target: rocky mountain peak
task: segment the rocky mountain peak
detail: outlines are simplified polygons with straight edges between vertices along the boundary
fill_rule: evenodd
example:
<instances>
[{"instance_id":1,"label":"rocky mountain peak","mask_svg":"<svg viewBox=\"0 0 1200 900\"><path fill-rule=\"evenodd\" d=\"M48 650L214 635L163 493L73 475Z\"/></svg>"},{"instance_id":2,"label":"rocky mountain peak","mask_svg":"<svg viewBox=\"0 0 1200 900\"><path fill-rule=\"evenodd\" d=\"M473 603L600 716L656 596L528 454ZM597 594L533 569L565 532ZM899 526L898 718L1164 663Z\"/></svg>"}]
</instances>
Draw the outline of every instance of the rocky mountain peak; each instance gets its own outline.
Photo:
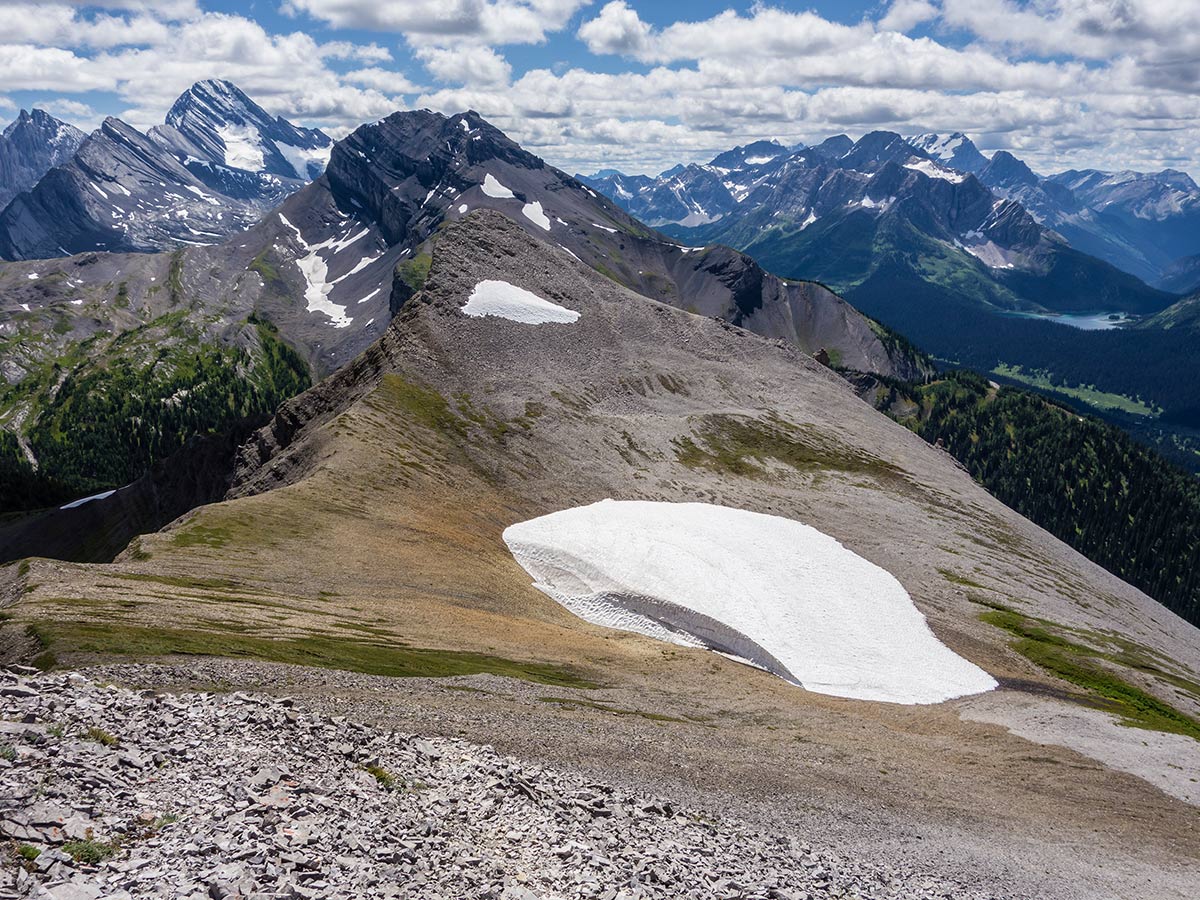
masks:
<instances>
[{"instance_id":1,"label":"rocky mountain peak","mask_svg":"<svg viewBox=\"0 0 1200 900\"><path fill-rule=\"evenodd\" d=\"M774 140L759 140L720 154L711 160L709 165L720 168L733 169L762 165L788 153L788 148Z\"/></svg>"},{"instance_id":2,"label":"rocky mountain peak","mask_svg":"<svg viewBox=\"0 0 1200 900\"><path fill-rule=\"evenodd\" d=\"M73 126L59 120L41 108L22 109L17 118L0 132L0 209L21 192L30 188L50 169L68 160L76 151L85 138L84 133Z\"/></svg>"},{"instance_id":3,"label":"rocky mountain peak","mask_svg":"<svg viewBox=\"0 0 1200 900\"><path fill-rule=\"evenodd\" d=\"M899 134L885 131L875 131L863 136L840 160L840 166L866 172L874 172L889 162L903 163L912 157L929 158L925 152L915 148L907 142Z\"/></svg>"},{"instance_id":4,"label":"rocky mountain peak","mask_svg":"<svg viewBox=\"0 0 1200 900\"><path fill-rule=\"evenodd\" d=\"M910 137L907 143L924 152L937 162L959 171L977 174L989 161L963 132L956 132L946 135L931 133L926 133Z\"/></svg>"},{"instance_id":5,"label":"rocky mountain peak","mask_svg":"<svg viewBox=\"0 0 1200 900\"><path fill-rule=\"evenodd\" d=\"M307 181L318 176L324 167L332 140L321 131L297 126L281 117L271 115L230 81L209 79L196 83L177 99L166 116L165 125L152 129L151 136L177 153L236 169Z\"/></svg>"},{"instance_id":6,"label":"rocky mountain peak","mask_svg":"<svg viewBox=\"0 0 1200 900\"><path fill-rule=\"evenodd\" d=\"M980 172L981 179L987 184L994 186L1014 187L1018 185L1036 185L1039 181L1038 176L1022 161L1008 151L1000 150L995 153L990 161Z\"/></svg>"}]
</instances>

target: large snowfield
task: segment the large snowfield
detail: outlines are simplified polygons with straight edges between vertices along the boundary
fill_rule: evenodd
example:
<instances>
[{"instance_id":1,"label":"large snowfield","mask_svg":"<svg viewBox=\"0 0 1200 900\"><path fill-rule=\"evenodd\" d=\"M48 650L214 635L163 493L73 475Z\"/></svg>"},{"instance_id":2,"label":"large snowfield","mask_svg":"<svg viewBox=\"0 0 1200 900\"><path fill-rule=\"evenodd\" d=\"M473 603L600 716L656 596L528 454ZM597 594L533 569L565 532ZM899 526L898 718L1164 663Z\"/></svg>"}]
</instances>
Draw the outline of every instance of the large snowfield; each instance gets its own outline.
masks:
<instances>
[{"instance_id":1,"label":"large snowfield","mask_svg":"<svg viewBox=\"0 0 1200 900\"><path fill-rule=\"evenodd\" d=\"M565 510L510 526L502 535L517 562L534 578L535 586L586 621L689 646L706 647L736 656L814 692L849 698L909 704L934 703L996 688L992 677L939 642L897 578L816 529L790 519L708 504L605 500L594 504Z\"/></svg>"},{"instance_id":2,"label":"large snowfield","mask_svg":"<svg viewBox=\"0 0 1200 900\"><path fill-rule=\"evenodd\" d=\"M485 280L478 283L461 309L467 315L473 317L495 316L526 324L573 323L579 318L579 313L546 300L527 290L500 280Z\"/></svg>"}]
</instances>

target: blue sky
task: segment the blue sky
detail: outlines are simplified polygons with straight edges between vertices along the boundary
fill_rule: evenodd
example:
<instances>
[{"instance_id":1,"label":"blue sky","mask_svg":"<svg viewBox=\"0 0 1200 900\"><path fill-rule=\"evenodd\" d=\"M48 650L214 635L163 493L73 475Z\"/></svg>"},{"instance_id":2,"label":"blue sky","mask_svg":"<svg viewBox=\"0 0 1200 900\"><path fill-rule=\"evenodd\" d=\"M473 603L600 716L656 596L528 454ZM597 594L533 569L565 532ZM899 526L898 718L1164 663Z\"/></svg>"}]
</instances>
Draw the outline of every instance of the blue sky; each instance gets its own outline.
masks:
<instances>
[{"instance_id":1,"label":"blue sky","mask_svg":"<svg viewBox=\"0 0 1200 900\"><path fill-rule=\"evenodd\" d=\"M637 0L261 0L248 4L214 0L105 0L101 5L0 0L0 118L35 104L87 129L114 114L142 128L160 122L172 99L201 77L232 79L270 111L338 135L399 108L477 109L530 149L565 169L588 171L605 166L652 173L679 161L703 160L732 145L763 137L808 143L842 131L856 136L871 130L966 132L986 151L1009 148L1043 171L1085 167L1191 169L1200 131L1200 4L1190 0L901 0L791 3L670 2Z\"/></svg>"}]
</instances>

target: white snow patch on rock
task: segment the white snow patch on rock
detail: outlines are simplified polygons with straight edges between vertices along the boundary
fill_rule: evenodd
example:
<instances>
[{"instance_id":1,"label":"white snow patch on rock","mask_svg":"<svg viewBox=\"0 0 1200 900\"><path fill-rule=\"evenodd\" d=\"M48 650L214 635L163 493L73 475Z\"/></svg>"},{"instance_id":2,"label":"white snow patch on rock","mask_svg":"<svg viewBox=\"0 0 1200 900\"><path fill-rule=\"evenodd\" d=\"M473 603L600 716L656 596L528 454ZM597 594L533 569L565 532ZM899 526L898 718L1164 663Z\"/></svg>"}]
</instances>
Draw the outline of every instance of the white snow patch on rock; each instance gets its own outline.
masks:
<instances>
[{"instance_id":1,"label":"white snow patch on rock","mask_svg":"<svg viewBox=\"0 0 1200 900\"><path fill-rule=\"evenodd\" d=\"M482 188L483 192L488 196L493 198L502 199L513 198L515 195L511 190L497 180L491 173L486 173Z\"/></svg>"},{"instance_id":2,"label":"white snow patch on rock","mask_svg":"<svg viewBox=\"0 0 1200 900\"><path fill-rule=\"evenodd\" d=\"M278 214L281 222L295 233L297 240L307 253L294 262L306 281L305 297L308 312L320 312L326 315L337 328L349 327L353 320L346 313L346 306L333 303L328 297L335 285L327 281L328 265L320 254L320 250L331 250L335 254L368 234L365 228L353 236L340 239L331 238L316 245L309 245L304 239L299 229L281 214Z\"/></svg>"},{"instance_id":3,"label":"white snow patch on rock","mask_svg":"<svg viewBox=\"0 0 1200 900\"><path fill-rule=\"evenodd\" d=\"M546 300L527 290L500 280L483 280L476 285L462 310L466 315L474 317L497 316L526 324L573 323L579 318L579 313Z\"/></svg>"},{"instance_id":4,"label":"white snow patch on rock","mask_svg":"<svg viewBox=\"0 0 1200 900\"><path fill-rule=\"evenodd\" d=\"M235 168L256 172L262 171L265 165L263 150L259 142L261 137L256 129L247 125L241 126L227 124L219 127L216 131L224 144L224 161L226 165Z\"/></svg>"},{"instance_id":5,"label":"white snow patch on rock","mask_svg":"<svg viewBox=\"0 0 1200 900\"><path fill-rule=\"evenodd\" d=\"M605 500L591 505L569 509L510 526L502 535L517 562L534 578L534 585L584 620L685 645L708 647L746 660L811 691L842 697L908 704L934 703L995 688L998 683L986 672L951 651L937 639L901 584L888 572L847 549L830 536L794 520L708 504Z\"/></svg>"},{"instance_id":6,"label":"white snow patch on rock","mask_svg":"<svg viewBox=\"0 0 1200 900\"><path fill-rule=\"evenodd\" d=\"M274 145L300 178L306 180L310 180L309 163L316 163L322 171L327 166L332 148L332 144L323 147L311 148L302 148L282 142L276 141Z\"/></svg>"},{"instance_id":7,"label":"white snow patch on rock","mask_svg":"<svg viewBox=\"0 0 1200 900\"><path fill-rule=\"evenodd\" d=\"M965 179L965 175L926 159L919 159L904 165L905 168L923 173L929 177L948 181L954 183L960 183Z\"/></svg>"},{"instance_id":8,"label":"white snow patch on rock","mask_svg":"<svg viewBox=\"0 0 1200 900\"><path fill-rule=\"evenodd\" d=\"M461 214L465 214L468 210L468 204L463 203L458 208L458 212Z\"/></svg>"},{"instance_id":9,"label":"white snow patch on rock","mask_svg":"<svg viewBox=\"0 0 1200 900\"><path fill-rule=\"evenodd\" d=\"M76 508L92 501L105 499L116 492L114 489L75 500L61 506L60 507L61 510Z\"/></svg>"},{"instance_id":10,"label":"white snow patch on rock","mask_svg":"<svg viewBox=\"0 0 1200 900\"><path fill-rule=\"evenodd\" d=\"M550 231L550 221L544 212L540 201L534 201L524 205L522 209L522 214L532 222L545 230Z\"/></svg>"}]
</instances>

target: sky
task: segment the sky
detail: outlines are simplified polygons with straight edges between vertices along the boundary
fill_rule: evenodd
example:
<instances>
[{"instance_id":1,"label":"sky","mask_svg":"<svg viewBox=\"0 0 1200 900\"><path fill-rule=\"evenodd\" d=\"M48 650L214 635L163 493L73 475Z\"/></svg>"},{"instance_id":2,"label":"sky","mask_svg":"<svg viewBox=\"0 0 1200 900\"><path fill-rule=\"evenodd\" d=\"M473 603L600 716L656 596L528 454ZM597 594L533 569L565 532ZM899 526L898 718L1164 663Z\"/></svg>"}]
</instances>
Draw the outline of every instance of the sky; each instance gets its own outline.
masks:
<instances>
[{"instance_id":1,"label":"sky","mask_svg":"<svg viewBox=\"0 0 1200 900\"><path fill-rule=\"evenodd\" d=\"M532 152L566 171L590 173L603 167L654 174L679 162L706 161L722 150L765 137L793 144L884 129L903 133L965 131L986 152L1008 148L1044 174L1074 168L1153 170L1169 166L1200 174L1200 0L822 0L808 3L714 2L710 0L258 0L107 0L91 3L0 1L0 119L12 119L20 108L39 106L88 131L113 114L142 129L160 123L174 99L198 79L229 78L269 111L338 136L401 108L428 108L449 113L474 108Z\"/></svg>"}]
</instances>

